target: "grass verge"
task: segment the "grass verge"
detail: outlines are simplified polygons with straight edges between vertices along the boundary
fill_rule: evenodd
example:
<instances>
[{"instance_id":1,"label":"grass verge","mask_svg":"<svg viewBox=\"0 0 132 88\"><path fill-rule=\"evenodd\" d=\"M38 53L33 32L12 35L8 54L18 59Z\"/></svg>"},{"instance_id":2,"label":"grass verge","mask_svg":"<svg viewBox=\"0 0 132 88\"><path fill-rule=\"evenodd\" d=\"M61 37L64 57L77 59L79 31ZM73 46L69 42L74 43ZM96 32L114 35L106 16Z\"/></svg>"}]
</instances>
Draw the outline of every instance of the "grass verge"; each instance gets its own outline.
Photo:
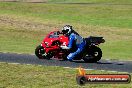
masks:
<instances>
[{"instance_id":1,"label":"grass verge","mask_svg":"<svg viewBox=\"0 0 132 88\"><path fill-rule=\"evenodd\" d=\"M96 4L97 2L97 4L102 3L115 4L128 4L132 3L132 1L130 0L106 0L108 1L104 0L48 0L48 2L57 3L92 3Z\"/></svg>"},{"instance_id":2,"label":"grass verge","mask_svg":"<svg viewBox=\"0 0 132 88\"><path fill-rule=\"evenodd\" d=\"M3 88L59 88L83 88L81 87L83 86L79 86L76 82L76 75L78 72L78 70L74 69L68 69L60 67L44 66L32 65L18 64L0 63L0 87ZM116 88L131 88L132 84L132 83L128 84L87 84L84 86L83 87L86 88L88 87L93 88L91 87L98 88L111 88L115 87ZM115 72L111 72L92 70L91 71L87 71L87 74L119 74L121 73Z\"/></svg>"}]
</instances>

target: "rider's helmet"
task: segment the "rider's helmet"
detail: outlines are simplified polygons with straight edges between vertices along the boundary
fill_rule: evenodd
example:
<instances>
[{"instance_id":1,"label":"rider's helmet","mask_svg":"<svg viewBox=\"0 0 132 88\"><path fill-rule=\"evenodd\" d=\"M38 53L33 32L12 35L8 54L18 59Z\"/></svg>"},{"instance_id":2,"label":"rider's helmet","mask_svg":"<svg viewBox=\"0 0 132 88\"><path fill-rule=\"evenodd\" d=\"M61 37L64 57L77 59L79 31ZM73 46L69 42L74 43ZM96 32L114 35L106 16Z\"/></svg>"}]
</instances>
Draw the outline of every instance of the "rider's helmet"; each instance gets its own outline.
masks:
<instances>
[{"instance_id":1,"label":"rider's helmet","mask_svg":"<svg viewBox=\"0 0 132 88\"><path fill-rule=\"evenodd\" d=\"M67 35L67 36L71 34L73 30L72 28L73 27L69 25L65 25L62 29L62 33L63 35Z\"/></svg>"}]
</instances>

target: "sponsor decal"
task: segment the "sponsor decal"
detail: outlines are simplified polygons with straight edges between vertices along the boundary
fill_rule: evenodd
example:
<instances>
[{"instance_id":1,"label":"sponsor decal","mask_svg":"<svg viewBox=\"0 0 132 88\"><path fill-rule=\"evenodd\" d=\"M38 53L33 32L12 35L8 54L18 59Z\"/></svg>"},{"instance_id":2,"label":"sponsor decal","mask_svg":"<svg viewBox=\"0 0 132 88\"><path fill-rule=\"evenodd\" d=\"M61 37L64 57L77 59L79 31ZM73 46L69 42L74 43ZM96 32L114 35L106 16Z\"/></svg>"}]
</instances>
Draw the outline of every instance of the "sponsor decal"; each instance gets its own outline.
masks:
<instances>
[{"instance_id":1,"label":"sponsor decal","mask_svg":"<svg viewBox=\"0 0 132 88\"><path fill-rule=\"evenodd\" d=\"M78 71L79 69L79 74L77 74L76 79L76 80L79 85L83 85L87 83L106 83L104 84L108 83L112 83L114 84L121 83L130 83L131 79L131 76L128 74L86 74L85 70L83 68L79 67Z\"/></svg>"}]
</instances>

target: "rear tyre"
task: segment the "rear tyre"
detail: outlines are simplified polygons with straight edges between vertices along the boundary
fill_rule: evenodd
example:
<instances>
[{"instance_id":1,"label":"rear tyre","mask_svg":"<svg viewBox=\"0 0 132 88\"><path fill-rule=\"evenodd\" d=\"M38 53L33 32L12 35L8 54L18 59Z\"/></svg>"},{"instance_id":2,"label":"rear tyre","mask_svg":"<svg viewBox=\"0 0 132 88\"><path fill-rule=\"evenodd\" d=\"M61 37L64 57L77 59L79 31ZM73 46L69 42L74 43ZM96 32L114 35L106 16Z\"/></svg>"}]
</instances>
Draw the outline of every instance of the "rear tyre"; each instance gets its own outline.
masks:
<instances>
[{"instance_id":1,"label":"rear tyre","mask_svg":"<svg viewBox=\"0 0 132 88\"><path fill-rule=\"evenodd\" d=\"M87 54L86 55L83 59L85 62L94 63L95 63L100 60L102 56L102 52L100 48L95 46L93 46L89 49L89 53Z\"/></svg>"},{"instance_id":2,"label":"rear tyre","mask_svg":"<svg viewBox=\"0 0 132 88\"><path fill-rule=\"evenodd\" d=\"M43 47L40 45L36 47L35 51L35 55L40 59L46 59L47 57L48 56L44 55L45 51Z\"/></svg>"}]
</instances>

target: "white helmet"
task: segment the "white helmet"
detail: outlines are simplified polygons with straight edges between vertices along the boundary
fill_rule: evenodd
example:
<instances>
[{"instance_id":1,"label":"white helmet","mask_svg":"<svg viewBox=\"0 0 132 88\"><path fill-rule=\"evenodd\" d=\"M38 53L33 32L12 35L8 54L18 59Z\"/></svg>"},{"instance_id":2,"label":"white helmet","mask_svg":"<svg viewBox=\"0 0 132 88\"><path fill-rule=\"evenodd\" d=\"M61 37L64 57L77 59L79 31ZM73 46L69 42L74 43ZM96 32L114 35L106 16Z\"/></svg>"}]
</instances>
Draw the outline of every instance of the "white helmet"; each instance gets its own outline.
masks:
<instances>
[{"instance_id":1,"label":"white helmet","mask_svg":"<svg viewBox=\"0 0 132 88\"><path fill-rule=\"evenodd\" d=\"M70 35L72 31L73 31L72 26L68 25L65 25L62 29L62 33L65 35Z\"/></svg>"}]
</instances>

